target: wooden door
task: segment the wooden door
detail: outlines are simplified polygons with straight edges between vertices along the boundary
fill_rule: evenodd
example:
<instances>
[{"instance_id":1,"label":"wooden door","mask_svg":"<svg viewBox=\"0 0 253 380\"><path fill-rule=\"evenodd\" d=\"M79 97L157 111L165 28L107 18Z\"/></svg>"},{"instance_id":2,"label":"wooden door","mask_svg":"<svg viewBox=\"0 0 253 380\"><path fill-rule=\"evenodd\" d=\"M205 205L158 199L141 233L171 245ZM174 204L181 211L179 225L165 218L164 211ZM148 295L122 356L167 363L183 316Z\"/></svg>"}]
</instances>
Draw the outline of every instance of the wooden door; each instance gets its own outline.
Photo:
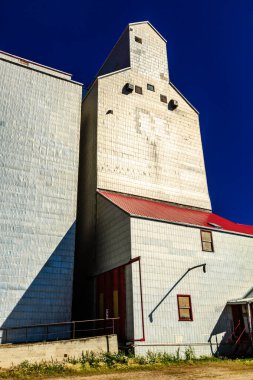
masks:
<instances>
[{"instance_id":1,"label":"wooden door","mask_svg":"<svg viewBox=\"0 0 253 380\"><path fill-rule=\"evenodd\" d=\"M106 319L107 318L119 318L119 320L115 320L114 324L115 328L115 334L116 332L120 341L125 341L125 332L126 310L125 282L125 267L123 266L112 270L97 276L96 286L97 300L97 317ZM111 327L111 322L106 325Z\"/></svg>"}]
</instances>

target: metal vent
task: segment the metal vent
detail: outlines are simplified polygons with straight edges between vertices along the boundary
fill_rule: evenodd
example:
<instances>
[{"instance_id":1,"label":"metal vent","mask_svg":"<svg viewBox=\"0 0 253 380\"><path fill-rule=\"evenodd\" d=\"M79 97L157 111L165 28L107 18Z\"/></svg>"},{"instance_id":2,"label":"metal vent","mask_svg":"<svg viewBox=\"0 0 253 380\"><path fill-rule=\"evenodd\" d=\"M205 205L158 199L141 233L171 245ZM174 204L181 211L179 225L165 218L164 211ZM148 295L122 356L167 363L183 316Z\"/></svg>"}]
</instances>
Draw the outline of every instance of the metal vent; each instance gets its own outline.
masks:
<instances>
[{"instance_id":1,"label":"metal vent","mask_svg":"<svg viewBox=\"0 0 253 380\"><path fill-rule=\"evenodd\" d=\"M178 106L178 101L173 99L171 99L169 103L169 108L172 110L176 109Z\"/></svg>"},{"instance_id":2,"label":"metal vent","mask_svg":"<svg viewBox=\"0 0 253 380\"><path fill-rule=\"evenodd\" d=\"M208 224L216 228L223 228L221 226L217 224L212 222L208 222Z\"/></svg>"},{"instance_id":3,"label":"metal vent","mask_svg":"<svg viewBox=\"0 0 253 380\"><path fill-rule=\"evenodd\" d=\"M131 92L133 92L134 89L134 85L130 83L126 83L125 87L126 91Z\"/></svg>"},{"instance_id":4,"label":"metal vent","mask_svg":"<svg viewBox=\"0 0 253 380\"><path fill-rule=\"evenodd\" d=\"M135 41L141 44L142 44L142 38L141 38L137 36L135 36Z\"/></svg>"}]
</instances>

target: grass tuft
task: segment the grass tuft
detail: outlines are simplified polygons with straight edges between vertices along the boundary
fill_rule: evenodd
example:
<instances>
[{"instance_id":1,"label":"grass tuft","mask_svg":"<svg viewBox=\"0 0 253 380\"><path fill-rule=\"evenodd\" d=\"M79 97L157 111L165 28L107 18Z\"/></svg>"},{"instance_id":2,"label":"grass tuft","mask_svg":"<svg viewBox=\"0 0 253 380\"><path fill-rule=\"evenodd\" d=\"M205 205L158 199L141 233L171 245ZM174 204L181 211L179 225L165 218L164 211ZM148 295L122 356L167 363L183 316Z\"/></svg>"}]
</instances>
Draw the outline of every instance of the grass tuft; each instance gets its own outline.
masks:
<instances>
[{"instance_id":1,"label":"grass tuft","mask_svg":"<svg viewBox=\"0 0 253 380\"><path fill-rule=\"evenodd\" d=\"M235 360L221 359L214 357L201 356L197 359L193 347L187 347L182 356L178 348L175 354L161 353L155 353L150 351L144 356L125 355L123 352L115 353L104 353L96 354L92 351L83 353L78 357L69 357L62 362L56 361L33 363L26 361L22 362L20 365L14 366L8 369L0 369L0 379L28 379L64 376L68 376L80 374L99 373L106 373L114 371L131 371L144 369L153 370L151 369L164 368L169 365L186 364L200 364L213 362L218 363L231 364L235 362L238 364L253 365L253 360L248 359L243 360L241 359Z\"/></svg>"}]
</instances>

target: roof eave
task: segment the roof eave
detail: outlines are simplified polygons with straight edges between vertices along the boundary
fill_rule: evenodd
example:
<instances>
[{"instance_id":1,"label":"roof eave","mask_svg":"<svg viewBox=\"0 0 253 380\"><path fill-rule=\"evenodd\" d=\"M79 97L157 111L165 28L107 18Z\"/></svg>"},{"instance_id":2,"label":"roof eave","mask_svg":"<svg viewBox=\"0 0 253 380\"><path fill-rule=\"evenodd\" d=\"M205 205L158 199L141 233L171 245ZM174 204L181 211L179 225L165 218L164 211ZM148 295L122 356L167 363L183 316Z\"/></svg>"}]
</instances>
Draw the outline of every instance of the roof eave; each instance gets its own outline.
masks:
<instances>
[{"instance_id":1,"label":"roof eave","mask_svg":"<svg viewBox=\"0 0 253 380\"><path fill-rule=\"evenodd\" d=\"M233 231L221 228L213 228L205 226L194 224L193 224L182 222L171 221L163 219L153 218L155 217L144 216L136 214L132 214L128 213L130 217L138 218L140 219L144 219L166 223L176 225L201 229L208 230L216 232L226 233L236 235L252 238L253 238L253 235L243 233L235 231ZM112 202L115 206L125 211L119 206L113 202ZM110 200L107 198L106 198L106 199Z\"/></svg>"},{"instance_id":2,"label":"roof eave","mask_svg":"<svg viewBox=\"0 0 253 380\"><path fill-rule=\"evenodd\" d=\"M183 226L191 228L195 228L208 230L216 232L232 234L233 235L242 236L250 238L253 238L253 235L244 233L238 231L226 230L228 229L210 227L196 224L192 224L183 222L172 221L160 218L155 218L150 216L146 216L137 214L130 213L130 212L124 209L114 202L104 194L102 192L98 191L97 192L98 194L107 200L116 207L123 211L126 214L131 217L139 219L150 220L164 223Z\"/></svg>"},{"instance_id":3,"label":"roof eave","mask_svg":"<svg viewBox=\"0 0 253 380\"><path fill-rule=\"evenodd\" d=\"M7 56L17 59L27 61L27 62L40 67L56 72L62 74L72 77L72 74L53 68L49 66L44 65L34 61L19 56L13 55L15 54L8 53L4 51L0 50L0 54L1 53Z\"/></svg>"}]
</instances>

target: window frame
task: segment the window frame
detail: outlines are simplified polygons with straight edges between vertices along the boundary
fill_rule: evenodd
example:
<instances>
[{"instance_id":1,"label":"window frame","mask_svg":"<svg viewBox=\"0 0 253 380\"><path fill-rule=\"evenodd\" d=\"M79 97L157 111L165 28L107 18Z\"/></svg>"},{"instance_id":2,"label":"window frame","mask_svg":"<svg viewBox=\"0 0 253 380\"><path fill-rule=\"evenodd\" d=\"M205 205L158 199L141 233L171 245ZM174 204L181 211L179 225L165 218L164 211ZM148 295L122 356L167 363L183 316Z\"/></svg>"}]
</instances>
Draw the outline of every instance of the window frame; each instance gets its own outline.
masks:
<instances>
[{"instance_id":1,"label":"window frame","mask_svg":"<svg viewBox=\"0 0 253 380\"><path fill-rule=\"evenodd\" d=\"M135 93L142 95L143 93L142 87L137 85L135 85L135 89ZM140 92L136 91L138 89L140 89Z\"/></svg>"},{"instance_id":2,"label":"window frame","mask_svg":"<svg viewBox=\"0 0 253 380\"><path fill-rule=\"evenodd\" d=\"M163 103L167 104L168 103L167 98L167 96L162 94L160 94L160 101Z\"/></svg>"},{"instance_id":3,"label":"window frame","mask_svg":"<svg viewBox=\"0 0 253 380\"><path fill-rule=\"evenodd\" d=\"M205 252L214 252L213 236L212 231L201 229L200 232L201 241L202 251ZM203 240L202 232L203 234L203 232L208 233L209 233L211 237L211 241L210 242L205 240ZM204 247L203 243L211 243L211 250L208 250L204 249Z\"/></svg>"},{"instance_id":4,"label":"window frame","mask_svg":"<svg viewBox=\"0 0 253 380\"><path fill-rule=\"evenodd\" d=\"M177 294L177 298L178 314L178 321L181 321L190 322L194 320L193 318L192 305L191 299L191 295L187 294ZM190 307L188 308L183 308L179 306L179 298L182 297L187 297L189 299L189 303ZM190 313L190 318L188 319L180 317L180 309L188 309Z\"/></svg>"},{"instance_id":5,"label":"window frame","mask_svg":"<svg viewBox=\"0 0 253 380\"><path fill-rule=\"evenodd\" d=\"M155 92L155 86L149 83L147 83L147 90L153 92Z\"/></svg>"}]
</instances>

